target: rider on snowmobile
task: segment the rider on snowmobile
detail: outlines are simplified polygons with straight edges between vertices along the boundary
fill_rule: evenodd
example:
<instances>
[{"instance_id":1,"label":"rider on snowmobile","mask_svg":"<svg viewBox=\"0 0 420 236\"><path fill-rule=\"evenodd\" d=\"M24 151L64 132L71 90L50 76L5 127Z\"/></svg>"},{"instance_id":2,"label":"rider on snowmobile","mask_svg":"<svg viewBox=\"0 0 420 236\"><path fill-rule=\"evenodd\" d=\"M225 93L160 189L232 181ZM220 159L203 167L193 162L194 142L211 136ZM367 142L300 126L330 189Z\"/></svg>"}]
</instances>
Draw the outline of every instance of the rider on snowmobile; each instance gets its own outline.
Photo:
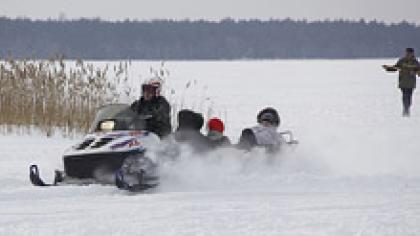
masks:
<instances>
[{"instance_id":1,"label":"rider on snowmobile","mask_svg":"<svg viewBox=\"0 0 420 236\"><path fill-rule=\"evenodd\" d=\"M279 150L281 145L284 141L282 135L277 132L277 128L279 127L280 123L280 118L277 111L273 108L269 107L262 110L258 113L257 118L258 125L251 128L247 128L242 131L239 141L238 146L241 149L249 150L255 147L265 147L270 152L275 152Z\"/></svg>"},{"instance_id":2,"label":"rider on snowmobile","mask_svg":"<svg viewBox=\"0 0 420 236\"><path fill-rule=\"evenodd\" d=\"M146 130L147 130L156 134L161 138L162 138L170 134L172 130L171 126L170 117L171 108L169 103L164 97L160 95L161 87L161 80L153 78L146 83L142 84L142 95L139 100L137 100L131 104L131 109L136 112L140 115L145 116L146 120Z\"/></svg>"}]
</instances>

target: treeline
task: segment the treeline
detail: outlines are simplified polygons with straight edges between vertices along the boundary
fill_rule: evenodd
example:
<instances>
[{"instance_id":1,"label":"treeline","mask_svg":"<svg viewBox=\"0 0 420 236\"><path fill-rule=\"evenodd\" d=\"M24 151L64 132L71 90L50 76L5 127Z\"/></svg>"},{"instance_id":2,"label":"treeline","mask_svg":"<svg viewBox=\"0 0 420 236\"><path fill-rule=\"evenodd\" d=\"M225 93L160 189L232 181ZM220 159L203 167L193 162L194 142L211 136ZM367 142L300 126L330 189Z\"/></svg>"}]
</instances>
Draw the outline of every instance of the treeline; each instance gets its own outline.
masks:
<instances>
[{"instance_id":1,"label":"treeline","mask_svg":"<svg viewBox=\"0 0 420 236\"><path fill-rule=\"evenodd\" d=\"M10 55L16 58L48 58L52 55L59 54L70 59L152 59L164 60L178 59L247 59L322 58L363 58L396 57L401 55L405 47L413 47L420 50L420 27L406 22L395 24L386 24L374 21L367 22L363 20L357 21L338 20L334 21L295 21L290 19L265 21L255 20L238 20L226 19L219 22L200 21L176 21L168 20L107 22L99 19L59 20L34 21L29 19L11 19L3 17L0 21L0 58L6 58Z\"/></svg>"}]
</instances>

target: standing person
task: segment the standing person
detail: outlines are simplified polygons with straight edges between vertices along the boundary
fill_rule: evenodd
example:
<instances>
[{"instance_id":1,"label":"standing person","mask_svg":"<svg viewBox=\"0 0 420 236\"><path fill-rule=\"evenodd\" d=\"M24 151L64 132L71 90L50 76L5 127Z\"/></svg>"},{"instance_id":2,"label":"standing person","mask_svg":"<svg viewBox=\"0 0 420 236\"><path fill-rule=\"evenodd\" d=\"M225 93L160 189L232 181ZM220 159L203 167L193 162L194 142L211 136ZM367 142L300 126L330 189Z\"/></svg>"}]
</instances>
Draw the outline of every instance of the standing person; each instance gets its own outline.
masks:
<instances>
[{"instance_id":1,"label":"standing person","mask_svg":"<svg viewBox=\"0 0 420 236\"><path fill-rule=\"evenodd\" d=\"M224 128L224 123L218 118L211 118L207 123L207 131L208 129L207 137L209 140L210 145L214 148L226 146L229 146L231 143L228 137L223 134L225 127Z\"/></svg>"},{"instance_id":2,"label":"standing person","mask_svg":"<svg viewBox=\"0 0 420 236\"><path fill-rule=\"evenodd\" d=\"M137 100L131 104L131 109L139 114L146 117L146 130L147 130L156 134L161 138L165 137L171 133L172 129L170 120L170 116L171 108L169 103L164 97L160 95L161 87L161 81L158 79L152 79L146 83L142 84L142 95L139 100Z\"/></svg>"},{"instance_id":3,"label":"standing person","mask_svg":"<svg viewBox=\"0 0 420 236\"><path fill-rule=\"evenodd\" d=\"M277 111L273 108L269 107L262 110L258 113L257 118L258 125L251 128L247 128L242 131L238 144L238 148L248 150L252 149L254 147L264 147L270 152L275 152L279 150L281 145L285 142L281 134L276 131L280 125L280 118Z\"/></svg>"},{"instance_id":4,"label":"standing person","mask_svg":"<svg viewBox=\"0 0 420 236\"><path fill-rule=\"evenodd\" d=\"M386 71L399 71L399 87L402 92L403 112L403 116L410 117L410 107L412 103L412 96L413 92L416 87L416 73L418 73L420 69L420 65L418 61L415 56L413 48L406 48L406 53L404 57L400 58L396 64L392 66L386 65L383 66Z\"/></svg>"}]
</instances>

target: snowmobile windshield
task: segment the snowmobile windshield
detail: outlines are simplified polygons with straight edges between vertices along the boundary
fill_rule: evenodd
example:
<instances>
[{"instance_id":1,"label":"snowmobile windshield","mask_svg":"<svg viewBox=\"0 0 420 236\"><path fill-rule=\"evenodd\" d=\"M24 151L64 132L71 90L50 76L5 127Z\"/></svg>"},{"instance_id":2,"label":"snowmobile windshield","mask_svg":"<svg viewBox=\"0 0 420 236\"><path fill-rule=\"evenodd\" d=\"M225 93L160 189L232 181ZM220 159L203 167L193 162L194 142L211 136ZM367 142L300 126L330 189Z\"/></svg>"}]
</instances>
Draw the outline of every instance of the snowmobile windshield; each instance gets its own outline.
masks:
<instances>
[{"instance_id":1,"label":"snowmobile windshield","mask_svg":"<svg viewBox=\"0 0 420 236\"><path fill-rule=\"evenodd\" d=\"M115 130L145 130L145 120L147 117L140 116L135 112L131 110L129 105L125 104L112 104L101 107L98 111L89 131L90 133L98 131L101 131L102 124L106 122L108 125L111 121L114 124L110 126L106 125L112 128L106 131Z\"/></svg>"}]
</instances>

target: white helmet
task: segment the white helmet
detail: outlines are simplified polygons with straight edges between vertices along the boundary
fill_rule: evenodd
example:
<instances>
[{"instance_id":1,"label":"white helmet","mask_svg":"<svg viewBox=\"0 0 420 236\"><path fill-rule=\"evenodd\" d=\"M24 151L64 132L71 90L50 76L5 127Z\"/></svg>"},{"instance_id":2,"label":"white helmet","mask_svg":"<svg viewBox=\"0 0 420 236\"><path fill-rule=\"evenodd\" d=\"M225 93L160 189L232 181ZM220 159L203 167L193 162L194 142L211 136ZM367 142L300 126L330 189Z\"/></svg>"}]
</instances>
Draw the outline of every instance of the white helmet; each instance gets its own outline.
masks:
<instances>
[{"instance_id":1,"label":"white helmet","mask_svg":"<svg viewBox=\"0 0 420 236\"><path fill-rule=\"evenodd\" d=\"M147 91L145 90L151 91L153 92L154 96L160 96L162 87L162 83L163 81L159 78L154 77L154 78L149 79L147 82L142 85L142 92Z\"/></svg>"}]
</instances>

